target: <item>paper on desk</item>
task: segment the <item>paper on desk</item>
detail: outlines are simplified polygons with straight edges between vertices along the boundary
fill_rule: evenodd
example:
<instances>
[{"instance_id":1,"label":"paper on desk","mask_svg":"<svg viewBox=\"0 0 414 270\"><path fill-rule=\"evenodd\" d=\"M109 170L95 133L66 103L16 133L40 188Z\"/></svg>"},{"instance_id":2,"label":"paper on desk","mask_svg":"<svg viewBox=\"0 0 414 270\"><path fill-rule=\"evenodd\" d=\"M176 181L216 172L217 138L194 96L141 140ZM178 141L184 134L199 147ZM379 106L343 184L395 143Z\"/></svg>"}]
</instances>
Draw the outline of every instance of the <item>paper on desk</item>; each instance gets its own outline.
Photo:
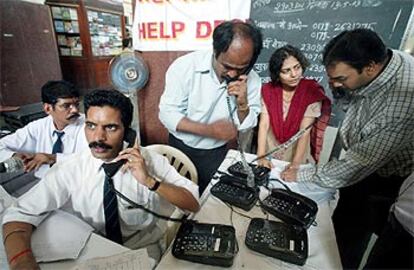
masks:
<instances>
[{"instance_id":1,"label":"paper on desk","mask_svg":"<svg viewBox=\"0 0 414 270\"><path fill-rule=\"evenodd\" d=\"M114 255L109 257L95 258L80 263L75 267L71 270L111 270L115 269L130 270L150 269L150 264L146 249L141 249L137 250L132 250L124 252L120 254Z\"/></svg>"},{"instance_id":2,"label":"paper on desk","mask_svg":"<svg viewBox=\"0 0 414 270\"><path fill-rule=\"evenodd\" d=\"M306 182L284 182L280 177L281 172L285 169L289 162L277 160L272 160L273 167L270 174L270 178L275 178L281 180L285 184L293 191L299 193L312 199L318 203L321 203L325 201L334 199L334 196L336 192L336 189L322 187L314 183ZM275 181L271 181L269 186L275 188L284 188L279 182ZM311 164L300 165L299 171L313 166Z\"/></svg>"},{"instance_id":3,"label":"paper on desk","mask_svg":"<svg viewBox=\"0 0 414 270\"><path fill-rule=\"evenodd\" d=\"M91 226L80 219L66 212L59 210L52 212L49 217L44 220L34 232L32 238L32 248L37 262L44 262L68 259L76 259L88 240L93 229Z\"/></svg>"}]
</instances>

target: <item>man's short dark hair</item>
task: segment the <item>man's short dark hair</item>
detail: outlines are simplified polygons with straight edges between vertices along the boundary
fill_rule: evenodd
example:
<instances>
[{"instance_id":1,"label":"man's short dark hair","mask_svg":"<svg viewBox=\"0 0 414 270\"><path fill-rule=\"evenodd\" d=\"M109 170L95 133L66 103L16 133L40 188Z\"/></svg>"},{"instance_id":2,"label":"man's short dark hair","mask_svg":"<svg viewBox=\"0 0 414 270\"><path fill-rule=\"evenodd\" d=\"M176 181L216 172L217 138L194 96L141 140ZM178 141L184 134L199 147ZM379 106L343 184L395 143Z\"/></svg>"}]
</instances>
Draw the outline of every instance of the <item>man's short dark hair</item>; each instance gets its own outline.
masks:
<instances>
[{"instance_id":1,"label":"man's short dark hair","mask_svg":"<svg viewBox=\"0 0 414 270\"><path fill-rule=\"evenodd\" d=\"M90 107L102 107L107 106L111 107L120 111L121 115L121 120L123 124L125 129L130 127L132 121L133 113L133 106L129 98L119 92L115 90L109 90L97 89L87 94L84 98L84 107L86 116Z\"/></svg>"},{"instance_id":2,"label":"man's short dark hair","mask_svg":"<svg viewBox=\"0 0 414 270\"><path fill-rule=\"evenodd\" d=\"M45 103L49 104L54 105L56 104L59 98L79 98L79 92L75 85L67 81L61 80L57 80L59 81L49 81L41 87L41 94L42 102Z\"/></svg>"},{"instance_id":3,"label":"man's short dark hair","mask_svg":"<svg viewBox=\"0 0 414 270\"><path fill-rule=\"evenodd\" d=\"M292 56L298 60L304 72L309 65L309 62L302 52L297 48L293 46L289 45L284 45L286 46L281 47L274 51L269 61L269 70L272 83L275 84L279 83L280 79L280 71L283 65L283 62L290 56Z\"/></svg>"},{"instance_id":4,"label":"man's short dark hair","mask_svg":"<svg viewBox=\"0 0 414 270\"><path fill-rule=\"evenodd\" d=\"M253 65L256 61L261 51L263 45L262 42L262 34L260 30L251 23L233 20L234 21L227 21L222 23L216 27L213 33L213 47L216 59L221 53L225 53L229 48L233 40L237 37L247 39L251 39L253 43L254 49L253 55L251 60L250 65Z\"/></svg>"},{"instance_id":5,"label":"man's short dark hair","mask_svg":"<svg viewBox=\"0 0 414 270\"><path fill-rule=\"evenodd\" d=\"M363 68L372 63L383 63L387 57L387 47L377 33L368 29L354 29L356 30L345 31L333 38L325 47L323 53L323 63L326 67L339 62L343 62L357 70L360 74Z\"/></svg>"}]
</instances>

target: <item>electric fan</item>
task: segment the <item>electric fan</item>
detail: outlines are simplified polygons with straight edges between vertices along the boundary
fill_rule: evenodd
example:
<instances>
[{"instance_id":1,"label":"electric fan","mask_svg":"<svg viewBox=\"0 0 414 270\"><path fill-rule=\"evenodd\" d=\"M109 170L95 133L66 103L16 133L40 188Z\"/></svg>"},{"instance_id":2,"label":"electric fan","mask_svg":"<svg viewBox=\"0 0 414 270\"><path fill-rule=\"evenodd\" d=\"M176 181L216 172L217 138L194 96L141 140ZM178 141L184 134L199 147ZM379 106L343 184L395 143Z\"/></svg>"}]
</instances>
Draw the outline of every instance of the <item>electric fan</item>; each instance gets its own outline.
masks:
<instances>
[{"instance_id":1,"label":"electric fan","mask_svg":"<svg viewBox=\"0 0 414 270\"><path fill-rule=\"evenodd\" d=\"M129 97L134 107L133 118L131 127L136 129L138 139L140 142L139 121L138 96L138 91L142 89L148 81L149 73L147 65L141 56L131 51L125 51L112 58L109 64L109 77L114 88Z\"/></svg>"}]
</instances>

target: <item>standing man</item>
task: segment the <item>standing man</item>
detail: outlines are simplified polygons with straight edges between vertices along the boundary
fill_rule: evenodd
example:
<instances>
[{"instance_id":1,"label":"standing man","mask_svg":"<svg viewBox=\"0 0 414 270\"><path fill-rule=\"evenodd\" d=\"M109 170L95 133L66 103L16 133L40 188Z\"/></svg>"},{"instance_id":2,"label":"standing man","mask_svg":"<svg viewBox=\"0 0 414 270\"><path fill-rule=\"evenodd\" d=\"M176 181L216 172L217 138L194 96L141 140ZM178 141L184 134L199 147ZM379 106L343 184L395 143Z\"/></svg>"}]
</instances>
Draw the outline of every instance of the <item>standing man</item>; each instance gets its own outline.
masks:
<instances>
[{"instance_id":1,"label":"standing man","mask_svg":"<svg viewBox=\"0 0 414 270\"><path fill-rule=\"evenodd\" d=\"M363 29L355 30L342 32L326 45L323 55L323 60L333 92L348 99L348 108L340 129L340 134L346 154L342 159L336 160L298 172L295 168L284 171L281 176L285 181L314 182L323 186L340 188L340 197L333 218L337 240L342 262L345 269L357 269L373 232L379 234L387 221L388 211L397 196L402 182L414 169L414 58L403 52L387 49L380 37L374 31Z\"/></svg>"},{"instance_id":2,"label":"standing man","mask_svg":"<svg viewBox=\"0 0 414 270\"><path fill-rule=\"evenodd\" d=\"M86 95L84 101L86 115L85 132L90 149L85 149L63 162L56 164L40 182L17 201L15 205L7 209L3 218L3 241L11 269L37 269L37 265L30 246L32 232L53 210L62 209L74 214L82 219L108 238L113 241L131 248L138 248L150 245L155 245L162 236L162 229L154 216L117 197L113 188L143 207L161 214L165 209L174 205L184 210L195 212L199 209L197 185L180 175L169 163L167 159L158 154L136 146L127 148L126 140L132 119L133 106L129 99L117 91L97 90ZM122 170L107 170L106 164L121 160L125 161Z\"/></svg>"},{"instance_id":3,"label":"standing man","mask_svg":"<svg viewBox=\"0 0 414 270\"><path fill-rule=\"evenodd\" d=\"M179 149L189 156L197 168L200 194L204 191L215 172L224 159L226 152L226 143L237 136L237 130L244 131L257 125L257 117L260 111L260 95L261 81L258 75L251 69L256 61L262 47L262 36L260 31L251 24L238 21L228 21L217 26L213 33L213 50L201 51L190 53L175 60L169 68L166 75L165 89L160 101L160 109L159 118L169 132L169 144Z\"/></svg>"},{"instance_id":4,"label":"standing man","mask_svg":"<svg viewBox=\"0 0 414 270\"><path fill-rule=\"evenodd\" d=\"M87 147L87 142L83 133L84 116L79 113L79 93L77 88L72 84L66 81L49 81L41 88L41 96L44 110L48 116L34 121L19 129L14 133L0 139L0 161L4 161L9 158L14 157L22 159L24 163L24 168L26 172L35 171L35 176L41 178L52 165L66 156Z\"/></svg>"}]
</instances>

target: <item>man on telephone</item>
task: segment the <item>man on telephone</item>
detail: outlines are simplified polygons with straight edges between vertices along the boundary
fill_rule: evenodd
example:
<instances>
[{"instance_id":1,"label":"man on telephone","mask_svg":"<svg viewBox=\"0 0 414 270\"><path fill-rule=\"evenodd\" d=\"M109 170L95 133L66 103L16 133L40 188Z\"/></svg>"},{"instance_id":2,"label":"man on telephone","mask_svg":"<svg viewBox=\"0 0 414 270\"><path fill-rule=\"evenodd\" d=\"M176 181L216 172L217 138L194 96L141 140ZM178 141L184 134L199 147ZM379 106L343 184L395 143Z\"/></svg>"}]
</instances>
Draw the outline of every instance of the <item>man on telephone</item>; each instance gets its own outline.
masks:
<instances>
[{"instance_id":1,"label":"man on telephone","mask_svg":"<svg viewBox=\"0 0 414 270\"><path fill-rule=\"evenodd\" d=\"M86 95L84 101L86 115L85 134L90 148L74 155L63 163L59 163L52 167L43 179L6 211L3 220L3 240L11 269L38 269L30 244L32 232L53 210L61 208L80 217L109 239L131 248L154 246L162 238L163 229L155 216L134 207L116 196L114 189L138 204L154 212L161 213L174 205L183 210L194 212L199 210L197 185L180 175L163 156L135 145L132 138L125 136L129 133L133 110L132 104L128 98L116 91L96 90ZM123 160L122 169L109 171L107 164L116 162ZM128 140L128 148L124 141Z\"/></svg>"},{"instance_id":2,"label":"man on telephone","mask_svg":"<svg viewBox=\"0 0 414 270\"><path fill-rule=\"evenodd\" d=\"M179 149L189 156L196 166L199 178L200 195L204 190L225 156L226 152L226 143L237 136L237 130L244 131L257 125L257 117L260 111L260 95L261 81L258 75L251 70L262 48L262 33L251 24L239 21L227 21L216 27L213 33L213 50L192 52L177 59L170 66L166 74L165 90L161 97L159 118L169 132L169 144Z\"/></svg>"}]
</instances>

